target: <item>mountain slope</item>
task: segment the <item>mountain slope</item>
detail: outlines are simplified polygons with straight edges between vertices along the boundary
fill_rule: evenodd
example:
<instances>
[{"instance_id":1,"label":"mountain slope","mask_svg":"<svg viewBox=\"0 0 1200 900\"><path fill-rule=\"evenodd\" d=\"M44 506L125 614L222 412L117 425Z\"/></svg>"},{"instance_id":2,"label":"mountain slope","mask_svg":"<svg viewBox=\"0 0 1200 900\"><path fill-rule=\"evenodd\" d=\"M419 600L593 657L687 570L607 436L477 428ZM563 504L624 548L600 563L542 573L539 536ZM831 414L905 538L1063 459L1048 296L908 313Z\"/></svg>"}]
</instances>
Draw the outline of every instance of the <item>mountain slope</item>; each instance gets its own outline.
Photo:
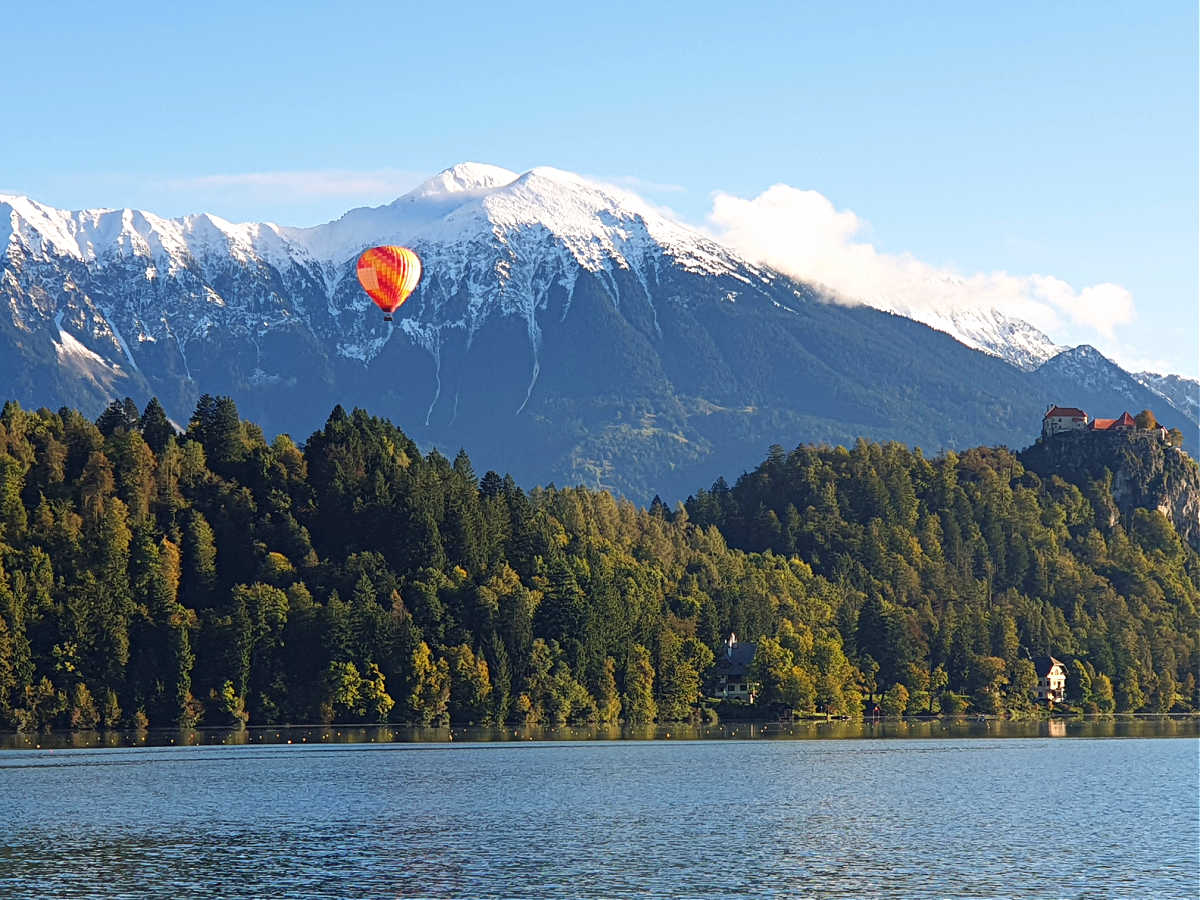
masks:
<instances>
[{"instance_id":1,"label":"mountain slope","mask_svg":"<svg viewBox=\"0 0 1200 900\"><path fill-rule=\"evenodd\" d=\"M1133 374L1134 379L1154 392L1160 395L1176 409L1194 420L1200 420L1200 380L1174 375L1164 375L1147 372Z\"/></svg>"},{"instance_id":2,"label":"mountain slope","mask_svg":"<svg viewBox=\"0 0 1200 900\"><path fill-rule=\"evenodd\" d=\"M1196 385L1194 381L1176 376L1149 378L1144 374L1131 375L1090 345L1081 345L1064 351L1041 365L1036 371L1048 384L1061 386L1056 390L1071 393L1073 405L1085 407L1093 416L1114 417L1125 411L1135 414L1145 408L1153 409L1160 420L1172 427L1179 427L1192 442L1200 425L1197 421L1197 403L1187 403L1189 384Z\"/></svg>"},{"instance_id":3,"label":"mountain slope","mask_svg":"<svg viewBox=\"0 0 1200 900\"><path fill-rule=\"evenodd\" d=\"M878 308L914 319L950 335L965 345L998 357L1025 371L1031 371L1064 350L1036 327L1023 320L1009 316L997 309L951 307L940 308L926 303L918 304L892 301L869 304Z\"/></svg>"},{"instance_id":4,"label":"mountain slope","mask_svg":"<svg viewBox=\"0 0 1200 900\"><path fill-rule=\"evenodd\" d=\"M629 193L550 168L517 173L466 163L445 171L386 207L352 210L335 222L309 229L230 223L208 214L171 220L132 210L64 212L22 198L0 197L0 240L5 242L0 284L0 372L11 396L27 405L75 405L97 413L112 396L159 397L173 419L186 423L200 393L232 395L245 416L303 439L323 421L333 404L362 405L389 416L425 446L472 447L477 465L511 472L524 482L584 483L612 488L638 500L681 497L724 472L738 471L776 440L852 443L859 434L937 448L1032 441L1048 403L1088 403L1099 412L1164 406L1163 423L1195 431L1157 395L1115 367L1095 384L1064 363L1026 372L899 315L826 302L816 290L745 260L710 238L672 221ZM407 243L424 258L426 280L388 324L356 284L353 260L365 245Z\"/></svg>"}]
</instances>

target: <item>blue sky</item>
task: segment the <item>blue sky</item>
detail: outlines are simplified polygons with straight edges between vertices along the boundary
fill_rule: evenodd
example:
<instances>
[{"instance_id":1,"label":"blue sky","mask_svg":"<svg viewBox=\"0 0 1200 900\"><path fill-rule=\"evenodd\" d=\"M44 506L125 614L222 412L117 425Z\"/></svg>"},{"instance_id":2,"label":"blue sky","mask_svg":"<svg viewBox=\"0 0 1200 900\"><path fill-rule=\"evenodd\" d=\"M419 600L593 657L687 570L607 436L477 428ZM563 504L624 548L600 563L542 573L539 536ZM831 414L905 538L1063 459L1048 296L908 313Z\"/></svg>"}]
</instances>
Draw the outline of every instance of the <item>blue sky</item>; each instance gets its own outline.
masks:
<instances>
[{"instance_id":1,"label":"blue sky","mask_svg":"<svg viewBox=\"0 0 1200 900\"><path fill-rule=\"evenodd\" d=\"M311 224L333 218L353 205L385 203L434 172L467 159L523 170L543 164L622 182L692 223L710 227L715 193L752 200L777 183L819 193L859 222L854 238L885 254L908 254L939 271L1053 276L1080 292L1089 285L1118 284L1132 299L1106 321L1063 318L1052 337L1062 342L1088 340L1128 365L1147 364L1197 376L1197 193L1197 12L1195 2L962 4L641 3L525 3L508 13L495 4L358 4L354 12L303 2L156 4L22 6L5 12L5 133L0 143L0 188L62 207L135 206L169 215L208 210L232 219Z\"/></svg>"}]
</instances>

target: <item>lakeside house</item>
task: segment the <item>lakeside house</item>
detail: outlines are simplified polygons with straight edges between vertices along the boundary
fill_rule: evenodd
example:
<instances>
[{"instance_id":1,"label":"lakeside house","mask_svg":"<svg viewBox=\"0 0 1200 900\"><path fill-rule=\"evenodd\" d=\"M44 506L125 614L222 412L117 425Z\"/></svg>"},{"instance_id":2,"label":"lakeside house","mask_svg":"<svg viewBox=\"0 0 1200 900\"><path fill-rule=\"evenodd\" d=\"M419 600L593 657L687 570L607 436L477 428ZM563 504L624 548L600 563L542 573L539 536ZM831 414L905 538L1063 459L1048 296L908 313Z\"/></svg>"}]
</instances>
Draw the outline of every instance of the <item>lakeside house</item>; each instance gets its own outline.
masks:
<instances>
[{"instance_id":1,"label":"lakeside house","mask_svg":"<svg viewBox=\"0 0 1200 900\"><path fill-rule=\"evenodd\" d=\"M723 699L754 703L758 687L751 679L750 670L756 650L756 644L752 642L740 643L732 632L726 642L726 654L717 660L713 677L714 695Z\"/></svg>"},{"instance_id":2,"label":"lakeside house","mask_svg":"<svg viewBox=\"0 0 1200 900\"><path fill-rule=\"evenodd\" d=\"M1045 702L1051 705L1063 702L1065 698L1066 678L1066 670L1063 663L1051 656L1033 657L1033 661L1038 677L1036 693L1037 702Z\"/></svg>"}]
</instances>

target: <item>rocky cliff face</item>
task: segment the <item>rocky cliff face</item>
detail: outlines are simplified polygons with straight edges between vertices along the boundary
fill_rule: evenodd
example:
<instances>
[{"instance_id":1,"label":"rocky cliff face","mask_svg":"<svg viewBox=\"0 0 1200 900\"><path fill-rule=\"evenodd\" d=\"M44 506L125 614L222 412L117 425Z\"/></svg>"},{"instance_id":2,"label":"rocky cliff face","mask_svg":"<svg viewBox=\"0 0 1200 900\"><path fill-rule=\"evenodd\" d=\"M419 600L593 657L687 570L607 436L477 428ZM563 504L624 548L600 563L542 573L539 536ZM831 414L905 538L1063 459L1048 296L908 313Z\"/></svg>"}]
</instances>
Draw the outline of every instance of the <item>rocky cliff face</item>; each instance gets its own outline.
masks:
<instances>
[{"instance_id":1,"label":"rocky cliff face","mask_svg":"<svg viewBox=\"0 0 1200 900\"><path fill-rule=\"evenodd\" d=\"M1099 434L1083 432L1062 434L1038 442L1020 454L1024 466L1042 476L1056 475L1075 483L1112 477L1112 495L1122 516L1131 515L1137 509L1157 510L1169 519L1182 537L1194 548L1200 549L1200 466L1180 449L1170 446L1152 432Z\"/></svg>"}]
</instances>

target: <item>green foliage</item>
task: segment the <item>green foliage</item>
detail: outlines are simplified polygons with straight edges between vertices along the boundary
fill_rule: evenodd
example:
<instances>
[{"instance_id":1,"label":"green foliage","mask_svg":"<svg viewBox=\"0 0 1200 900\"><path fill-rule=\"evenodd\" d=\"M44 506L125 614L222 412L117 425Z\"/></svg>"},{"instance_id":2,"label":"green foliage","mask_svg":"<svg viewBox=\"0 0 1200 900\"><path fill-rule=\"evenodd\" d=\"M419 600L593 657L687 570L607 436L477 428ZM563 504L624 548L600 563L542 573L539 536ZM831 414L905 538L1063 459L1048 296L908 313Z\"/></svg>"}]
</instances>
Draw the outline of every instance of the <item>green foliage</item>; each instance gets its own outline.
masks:
<instances>
[{"instance_id":1,"label":"green foliage","mask_svg":"<svg viewBox=\"0 0 1200 900\"><path fill-rule=\"evenodd\" d=\"M85 684L80 681L71 686L68 699L70 720L70 727L76 729L94 729L100 721L100 716L91 693Z\"/></svg>"},{"instance_id":2,"label":"green foliage","mask_svg":"<svg viewBox=\"0 0 1200 900\"><path fill-rule=\"evenodd\" d=\"M326 688L333 721L339 721L361 717L364 713L364 706L361 700L362 679L355 665L351 662L341 662L335 661L330 663L326 673Z\"/></svg>"},{"instance_id":3,"label":"green foliage","mask_svg":"<svg viewBox=\"0 0 1200 900\"><path fill-rule=\"evenodd\" d=\"M1099 671L1093 679L1092 684L1092 694L1094 702L1099 711L1103 713L1110 713L1114 711L1116 706L1112 682L1105 673Z\"/></svg>"},{"instance_id":4,"label":"green foliage","mask_svg":"<svg viewBox=\"0 0 1200 900\"><path fill-rule=\"evenodd\" d=\"M422 640L413 651L411 666L413 688L408 700L410 710L417 721L422 725L441 724L446 720L450 693L449 665L444 657L435 661L428 645Z\"/></svg>"},{"instance_id":5,"label":"green foliage","mask_svg":"<svg viewBox=\"0 0 1200 900\"><path fill-rule=\"evenodd\" d=\"M113 729L118 728L122 720L122 713L116 693L111 690L107 690L99 715L99 723L106 729Z\"/></svg>"},{"instance_id":6,"label":"green foliage","mask_svg":"<svg viewBox=\"0 0 1200 900\"><path fill-rule=\"evenodd\" d=\"M600 723L607 724L615 723L619 719L621 712L621 703L617 688L615 677L615 662L612 657L607 657L604 662L597 692L597 718Z\"/></svg>"},{"instance_id":7,"label":"green foliage","mask_svg":"<svg viewBox=\"0 0 1200 900\"><path fill-rule=\"evenodd\" d=\"M660 636L658 675L658 697L657 701L658 719L666 721L679 721L691 718L701 692L703 674L712 663L714 656L711 650L695 638L682 639L675 631L665 630Z\"/></svg>"},{"instance_id":8,"label":"green foliage","mask_svg":"<svg viewBox=\"0 0 1200 900\"><path fill-rule=\"evenodd\" d=\"M327 718L336 721L357 721L386 722L395 702L387 692L385 677L377 664L369 663L361 675L353 662L343 661L330 662L325 674L325 704L329 714Z\"/></svg>"},{"instance_id":9,"label":"green foliage","mask_svg":"<svg viewBox=\"0 0 1200 900\"><path fill-rule=\"evenodd\" d=\"M1197 602L1200 598L1200 558L1168 518L1156 508L1127 509L1129 495L1151 497L1155 506L1183 499L1197 485L1195 463L1151 440L1133 439L1095 445L1038 447L1019 457L1004 449L981 448L931 459L900 445L859 442L853 449L800 447L786 455L776 452L731 488L722 481L688 499L685 509L690 524L718 528L731 545L750 553L772 551L805 560L814 576L836 584L843 597L835 620L863 690L870 696L901 681L933 711L941 694L944 712L954 713L958 697L969 697L975 711L994 713L1027 708L1032 694L1030 658L1052 654L1068 663L1068 703L1099 709L1193 708L1194 700L1155 692L1158 684L1181 684L1200 664ZM1118 505L1105 459L1121 466L1125 485ZM818 705L836 700L827 679L817 678ZM1022 463L1028 457L1049 474L1040 477ZM1079 471L1070 470L1071 454L1079 454ZM912 679L914 666L932 677ZM1108 690L1095 686L1103 674Z\"/></svg>"},{"instance_id":10,"label":"green foliage","mask_svg":"<svg viewBox=\"0 0 1200 900\"><path fill-rule=\"evenodd\" d=\"M968 702L962 695L951 691L946 691L941 696L939 703L941 713L946 716L960 716L965 713L968 707Z\"/></svg>"},{"instance_id":11,"label":"green foliage","mask_svg":"<svg viewBox=\"0 0 1200 900\"><path fill-rule=\"evenodd\" d=\"M470 646L465 643L448 649L448 663L451 682L449 712L452 721L483 721L487 716L492 688L488 666L485 657L475 655Z\"/></svg>"},{"instance_id":12,"label":"green foliage","mask_svg":"<svg viewBox=\"0 0 1200 900\"><path fill-rule=\"evenodd\" d=\"M766 461L731 487L721 480L672 512L661 502L644 511L605 492L547 487L525 491L493 471L477 477L466 455L423 454L399 428L363 412L338 410L301 447L284 435L268 443L226 398L204 397L184 434L177 434L155 402L140 414L123 401L105 411L99 428L71 410L27 412L10 403L0 417L0 726L21 728L263 724L312 721L647 722L697 717L730 631L758 648L751 675L763 709L833 716L861 716L865 697L889 714L943 711L1023 712L1033 697L1030 657L1053 654L1068 664L1068 704L1096 711L1193 709L1197 701L1200 558L1158 510L1121 511L1109 476L1036 476L1007 450L982 448L932 459L895 444L771 450Z\"/></svg>"},{"instance_id":13,"label":"green foliage","mask_svg":"<svg viewBox=\"0 0 1200 900\"><path fill-rule=\"evenodd\" d=\"M1018 659L1013 662L1005 699L1007 707L1011 710L1023 710L1028 709L1035 695L1038 682L1036 669L1032 661L1028 659ZM1068 674L1068 682L1071 680Z\"/></svg>"},{"instance_id":14,"label":"green foliage","mask_svg":"<svg viewBox=\"0 0 1200 900\"><path fill-rule=\"evenodd\" d=\"M232 681L227 679L221 686L219 690L214 690L210 696L210 707L215 711L219 724L240 728L246 724L248 717L245 709L244 696L238 693Z\"/></svg>"},{"instance_id":15,"label":"green foliage","mask_svg":"<svg viewBox=\"0 0 1200 900\"><path fill-rule=\"evenodd\" d=\"M885 692L880 701L880 707L882 714L886 717L899 717L904 715L908 707L910 695L906 686L900 683L895 683Z\"/></svg>"},{"instance_id":16,"label":"green foliage","mask_svg":"<svg viewBox=\"0 0 1200 900\"><path fill-rule=\"evenodd\" d=\"M166 448L169 441L176 435L176 430L168 419L164 410L157 398L152 398L147 405L139 420L139 426L142 436L146 443L155 454L161 456Z\"/></svg>"},{"instance_id":17,"label":"green foliage","mask_svg":"<svg viewBox=\"0 0 1200 900\"><path fill-rule=\"evenodd\" d=\"M395 702L386 690L386 679L377 663L369 663L360 681L359 693L362 713L369 720L375 722L386 722Z\"/></svg>"},{"instance_id":18,"label":"green foliage","mask_svg":"<svg viewBox=\"0 0 1200 900\"><path fill-rule=\"evenodd\" d=\"M811 656L798 647L793 626L785 620L779 639L763 638L758 643L751 674L752 679L760 686L760 700L768 706L776 705L805 715L815 711L817 700L817 680L819 673L810 662ZM811 651L811 638L808 643Z\"/></svg>"},{"instance_id":19,"label":"green foliage","mask_svg":"<svg viewBox=\"0 0 1200 900\"><path fill-rule=\"evenodd\" d=\"M654 672L649 652L645 647L636 644L630 649L625 678L625 697L623 703L627 720L635 725L654 721L657 716L657 707L653 695Z\"/></svg>"}]
</instances>

